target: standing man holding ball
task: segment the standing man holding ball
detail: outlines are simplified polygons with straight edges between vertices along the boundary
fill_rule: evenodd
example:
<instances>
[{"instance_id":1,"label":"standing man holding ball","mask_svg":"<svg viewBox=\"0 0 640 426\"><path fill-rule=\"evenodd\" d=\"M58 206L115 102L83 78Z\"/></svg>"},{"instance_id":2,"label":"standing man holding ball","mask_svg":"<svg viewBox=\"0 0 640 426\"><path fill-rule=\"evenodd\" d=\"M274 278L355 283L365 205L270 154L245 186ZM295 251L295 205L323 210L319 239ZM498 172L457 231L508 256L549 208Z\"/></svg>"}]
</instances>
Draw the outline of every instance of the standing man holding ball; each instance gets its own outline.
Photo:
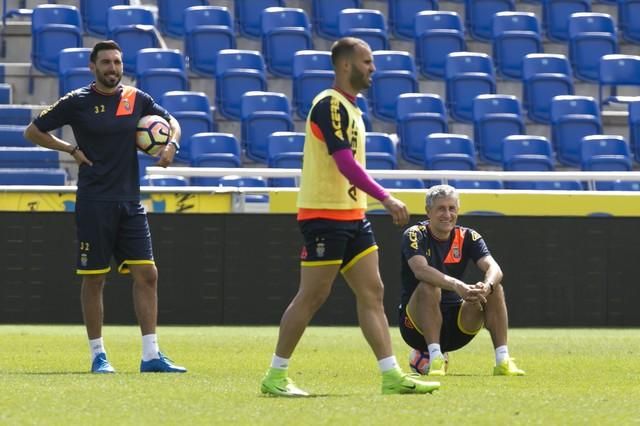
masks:
<instances>
[{"instance_id":1,"label":"standing man holding ball","mask_svg":"<svg viewBox=\"0 0 640 426\"><path fill-rule=\"evenodd\" d=\"M103 315L103 291L112 256L116 261L119 273L131 273L133 280L133 297L136 315L142 332L142 358L139 372L186 372L186 368L175 365L159 350L156 333L158 305L157 290L158 272L154 262L151 238L146 213L140 202L139 174L136 147L136 126L140 118L147 115L160 115L170 123L171 139L160 154L158 165L164 167L171 164L179 147L180 129L178 122L146 93L134 87L120 84L123 73L122 51L118 44L110 40L96 43L91 53L89 66L96 80L89 85L70 92L42 112L25 130L25 137L39 146L65 152L72 156L79 166L75 213L78 245L77 274L82 276L81 293L81 304L91 352L91 373L115 373L114 369L108 361L102 335ZM65 125L70 125L77 142L75 146L49 133Z\"/></svg>"}]
</instances>

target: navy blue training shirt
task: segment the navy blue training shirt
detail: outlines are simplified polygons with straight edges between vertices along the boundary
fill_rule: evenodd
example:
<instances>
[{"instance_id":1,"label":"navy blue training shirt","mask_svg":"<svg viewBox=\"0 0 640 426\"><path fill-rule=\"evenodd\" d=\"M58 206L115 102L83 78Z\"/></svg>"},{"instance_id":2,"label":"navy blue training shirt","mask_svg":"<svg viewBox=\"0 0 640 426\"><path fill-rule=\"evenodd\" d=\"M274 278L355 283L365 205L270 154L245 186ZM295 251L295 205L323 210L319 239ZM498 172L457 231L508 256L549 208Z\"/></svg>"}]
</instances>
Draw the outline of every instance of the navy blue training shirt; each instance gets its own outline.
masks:
<instances>
[{"instance_id":1,"label":"navy blue training shirt","mask_svg":"<svg viewBox=\"0 0 640 426\"><path fill-rule=\"evenodd\" d=\"M414 256L424 256L430 266L447 275L462 280L468 261L476 262L484 256L491 255L481 235L473 229L460 226L455 227L448 240L442 241L433 236L428 227L428 221L423 221L405 230L403 236L401 246L402 253L401 272L402 285L401 306L405 306L418 285L418 281L408 264L408 260ZM442 289L441 305L458 303L461 299L459 295L453 291Z\"/></svg>"},{"instance_id":2,"label":"navy blue training shirt","mask_svg":"<svg viewBox=\"0 0 640 426\"><path fill-rule=\"evenodd\" d=\"M171 115L147 94L131 86L120 85L114 93L108 94L100 92L91 84L68 93L34 119L33 123L41 132L49 132L65 125L70 125L80 149L89 160L93 162L93 166L82 164L79 169L77 199L111 201L138 201L140 197L138 161L136 151L136 126L139 119L146 115L159 115L168 120Z\"/></svg>"}]
</instances>

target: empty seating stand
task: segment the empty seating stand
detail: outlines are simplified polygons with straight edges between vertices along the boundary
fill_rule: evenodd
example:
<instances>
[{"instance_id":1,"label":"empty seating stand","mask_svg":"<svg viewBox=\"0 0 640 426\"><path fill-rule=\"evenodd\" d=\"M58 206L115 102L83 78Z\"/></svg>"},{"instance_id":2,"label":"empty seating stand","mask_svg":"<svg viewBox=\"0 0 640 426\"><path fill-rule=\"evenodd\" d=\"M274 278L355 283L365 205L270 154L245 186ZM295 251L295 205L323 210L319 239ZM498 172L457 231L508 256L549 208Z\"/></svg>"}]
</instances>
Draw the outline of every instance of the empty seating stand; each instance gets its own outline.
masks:
<instances>
[{"instance_id":1,"label":"empty seating stand","mask_svg":"<svg viewBox=\"0 0 640 426\"><path fill-rule=\"evenodd\" d=\"M83 42L82 37L83 30L80 14L76 6L45 4L35 8L32 15L31 52L32 66L39 71L51 75L58 75L58 54L63 48L82 47Z\"/></svg>"},{"instance_id":2,"label":"empty seating stand","mask_svg":"<svg viewBox=\"0 0 640 426\"><path fill-rule=\"evenodd\" d=\"M438 0L388 0L388 16L389 28L394 36L401 39L410 40L414 40L414 27L416 14L422 11L429 10L439 10L439 5Z\"/></svg>"},{"instance_id":3,"label":"empty seating stand","mask_svg":"<svg viewBox=\"0 0 640 426\"><path fill-rule=\"evenodd\" d=\"M216 59L218 52L224 49L236 49L236 40L233 20L226 7L212 6L195 6L185 9L184 14L185 27L184 42L184 49L185 55L188 59L189 69L195 73L208 77L214 77L216 70Z\"/></svg>"},{"instance_id":4,"label":"empty seating stand","mask_svg":"<svg viewBox=\"0 0 640 426\"><path fill-rule=\"evenodd\" d=\"M66 184L67 174L63 169L55 168L36 169L30 168L0 168L0 185L47 185L62 186Z\"/></svg>"}]
</instances>

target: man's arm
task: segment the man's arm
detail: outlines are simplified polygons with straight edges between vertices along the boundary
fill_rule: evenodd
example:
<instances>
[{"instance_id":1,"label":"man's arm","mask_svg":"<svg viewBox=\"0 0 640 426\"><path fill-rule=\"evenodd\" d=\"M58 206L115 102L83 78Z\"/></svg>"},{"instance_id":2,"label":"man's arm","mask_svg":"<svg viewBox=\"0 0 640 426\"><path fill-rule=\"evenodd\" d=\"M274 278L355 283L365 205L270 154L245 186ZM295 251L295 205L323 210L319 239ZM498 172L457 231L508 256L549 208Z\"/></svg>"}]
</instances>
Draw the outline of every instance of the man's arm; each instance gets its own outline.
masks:
<instances>
[{"instance_id":1,"label":"man's arm","mask_svg":"<svg viewBox=\"0 0 640 426\"><path fill-rule=\"evenodd\" d=\"M362 166L355 159L350 149L345 148L334 152L332 155L340 172L354 185L361 190L380 201L392 217L395 225L405 225L409 220L409 214L405 204L394 197L380 185L374 181Z\"/></svg>"},{"instance_id":2,"label":"man's arm","mask_svg":"<svg viewBox=\"0 0 640 426\"><path fill-rule=\"evenodd\" d=\"M501 284L503 277L502 271L499 265L491 255L486 255L478 260L476 263L479 269L484 272L484 280L475 285L483 287L485 296L494 292L494 285Z\"/></svg>"},{"instance_id":3,"label":"man's arm","mask_svg":"<svg viewBox=\"0 0 640 426\"><path fill-rule=\"evenodd\" d=\"M170 116L168 121L171 129L170 132L170 140L171 142L167 144L161 153L157 165L162 167L166 167L172 163L180 145L179 145L181 134L181 128L178 121L172 116Z\"/></svg>"},{"instance_id":4,"label":"man's arm","mask_svg":"<svg viewBox=\"0 0 640 426\"><path fill-rule=\"evenodd\" d=\"M332 156L341 174L359 189L381 202L392 218L395 225L405 225L409 220L409 214L406 205L401 201L392 196L368 174L364 167L355 160L346 130L349 126L349 116L343 105L333 98L327 97L317 103L310 113L311 128L315 135L326 143L328 154Z\"/></svg>"},{"instance_id":5,"label":"man's arm","mask_svg":"<svg viewBox=\"0 0 640 426\"><path fill-rule=\"evenodd\" d=\"M24 137L31 142L39 146L50 149L65 152L71 155L75 159L78 164L84 163L92 165L92 162L86 158L86 157L79 147L69 143L47 132L42 131L32 122L27 127L24 132Z\"/></svg>"},{"instance_id":6,"label":"man's arm","mask_svg":"<svg viewBox=\"0 0 640 426\"><path fill-rule=\"evenodd\" d=\"M447 290L454 291L466 301L475 302L479 301L486 302L482 294L484 289L478 288L469 285L460 280L445 274L428 264L427 260L424 256L416 255L408 259L408 264L417 279L422 283L435 286Z\"/></svg>"}]
</instances>

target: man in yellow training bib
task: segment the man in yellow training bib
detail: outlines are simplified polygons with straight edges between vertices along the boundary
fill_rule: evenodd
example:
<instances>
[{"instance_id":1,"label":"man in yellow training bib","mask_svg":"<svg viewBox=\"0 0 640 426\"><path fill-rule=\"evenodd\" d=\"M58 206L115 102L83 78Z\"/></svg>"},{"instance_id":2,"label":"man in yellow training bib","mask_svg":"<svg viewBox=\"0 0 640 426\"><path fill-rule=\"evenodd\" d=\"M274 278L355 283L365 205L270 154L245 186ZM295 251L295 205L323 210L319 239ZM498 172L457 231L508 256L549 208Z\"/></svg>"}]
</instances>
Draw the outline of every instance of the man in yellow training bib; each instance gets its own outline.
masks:
<instances>
[{"instance_id":1,"label":"man in yellow training bib","mask_svg":"<svg viewBox=\"0 0 640 426\"><path fill-rule=\"evenodd\" d=\"M301 278L298 291L282 317L277 345L270 368L263 379L261 389L262 393L279 396L308 396L307 392L297 387L288 376L289 359L313 316L330 294L335 277L340 272L356 296L359 325L377 360L382 376L382 394L415 393L430 393L441 385L437 382L425 382L402 372L393 354L387 319L383 308L383 285L379 272L377 247L370 224L365 215L367 194L380 201L397 225L405 225L410 217L405 204L391 195L371 178L365 170L365 129L360 109L356 106L356 95L371 86L371 76L375 70L371 51L368 45L360 39L346 37L335 42L331 49L332 62L335 72L334 86L317 95L307 118L301 183L298 198L298 219L304 242L301 257Z\"/></svg>"}]
</instances>

